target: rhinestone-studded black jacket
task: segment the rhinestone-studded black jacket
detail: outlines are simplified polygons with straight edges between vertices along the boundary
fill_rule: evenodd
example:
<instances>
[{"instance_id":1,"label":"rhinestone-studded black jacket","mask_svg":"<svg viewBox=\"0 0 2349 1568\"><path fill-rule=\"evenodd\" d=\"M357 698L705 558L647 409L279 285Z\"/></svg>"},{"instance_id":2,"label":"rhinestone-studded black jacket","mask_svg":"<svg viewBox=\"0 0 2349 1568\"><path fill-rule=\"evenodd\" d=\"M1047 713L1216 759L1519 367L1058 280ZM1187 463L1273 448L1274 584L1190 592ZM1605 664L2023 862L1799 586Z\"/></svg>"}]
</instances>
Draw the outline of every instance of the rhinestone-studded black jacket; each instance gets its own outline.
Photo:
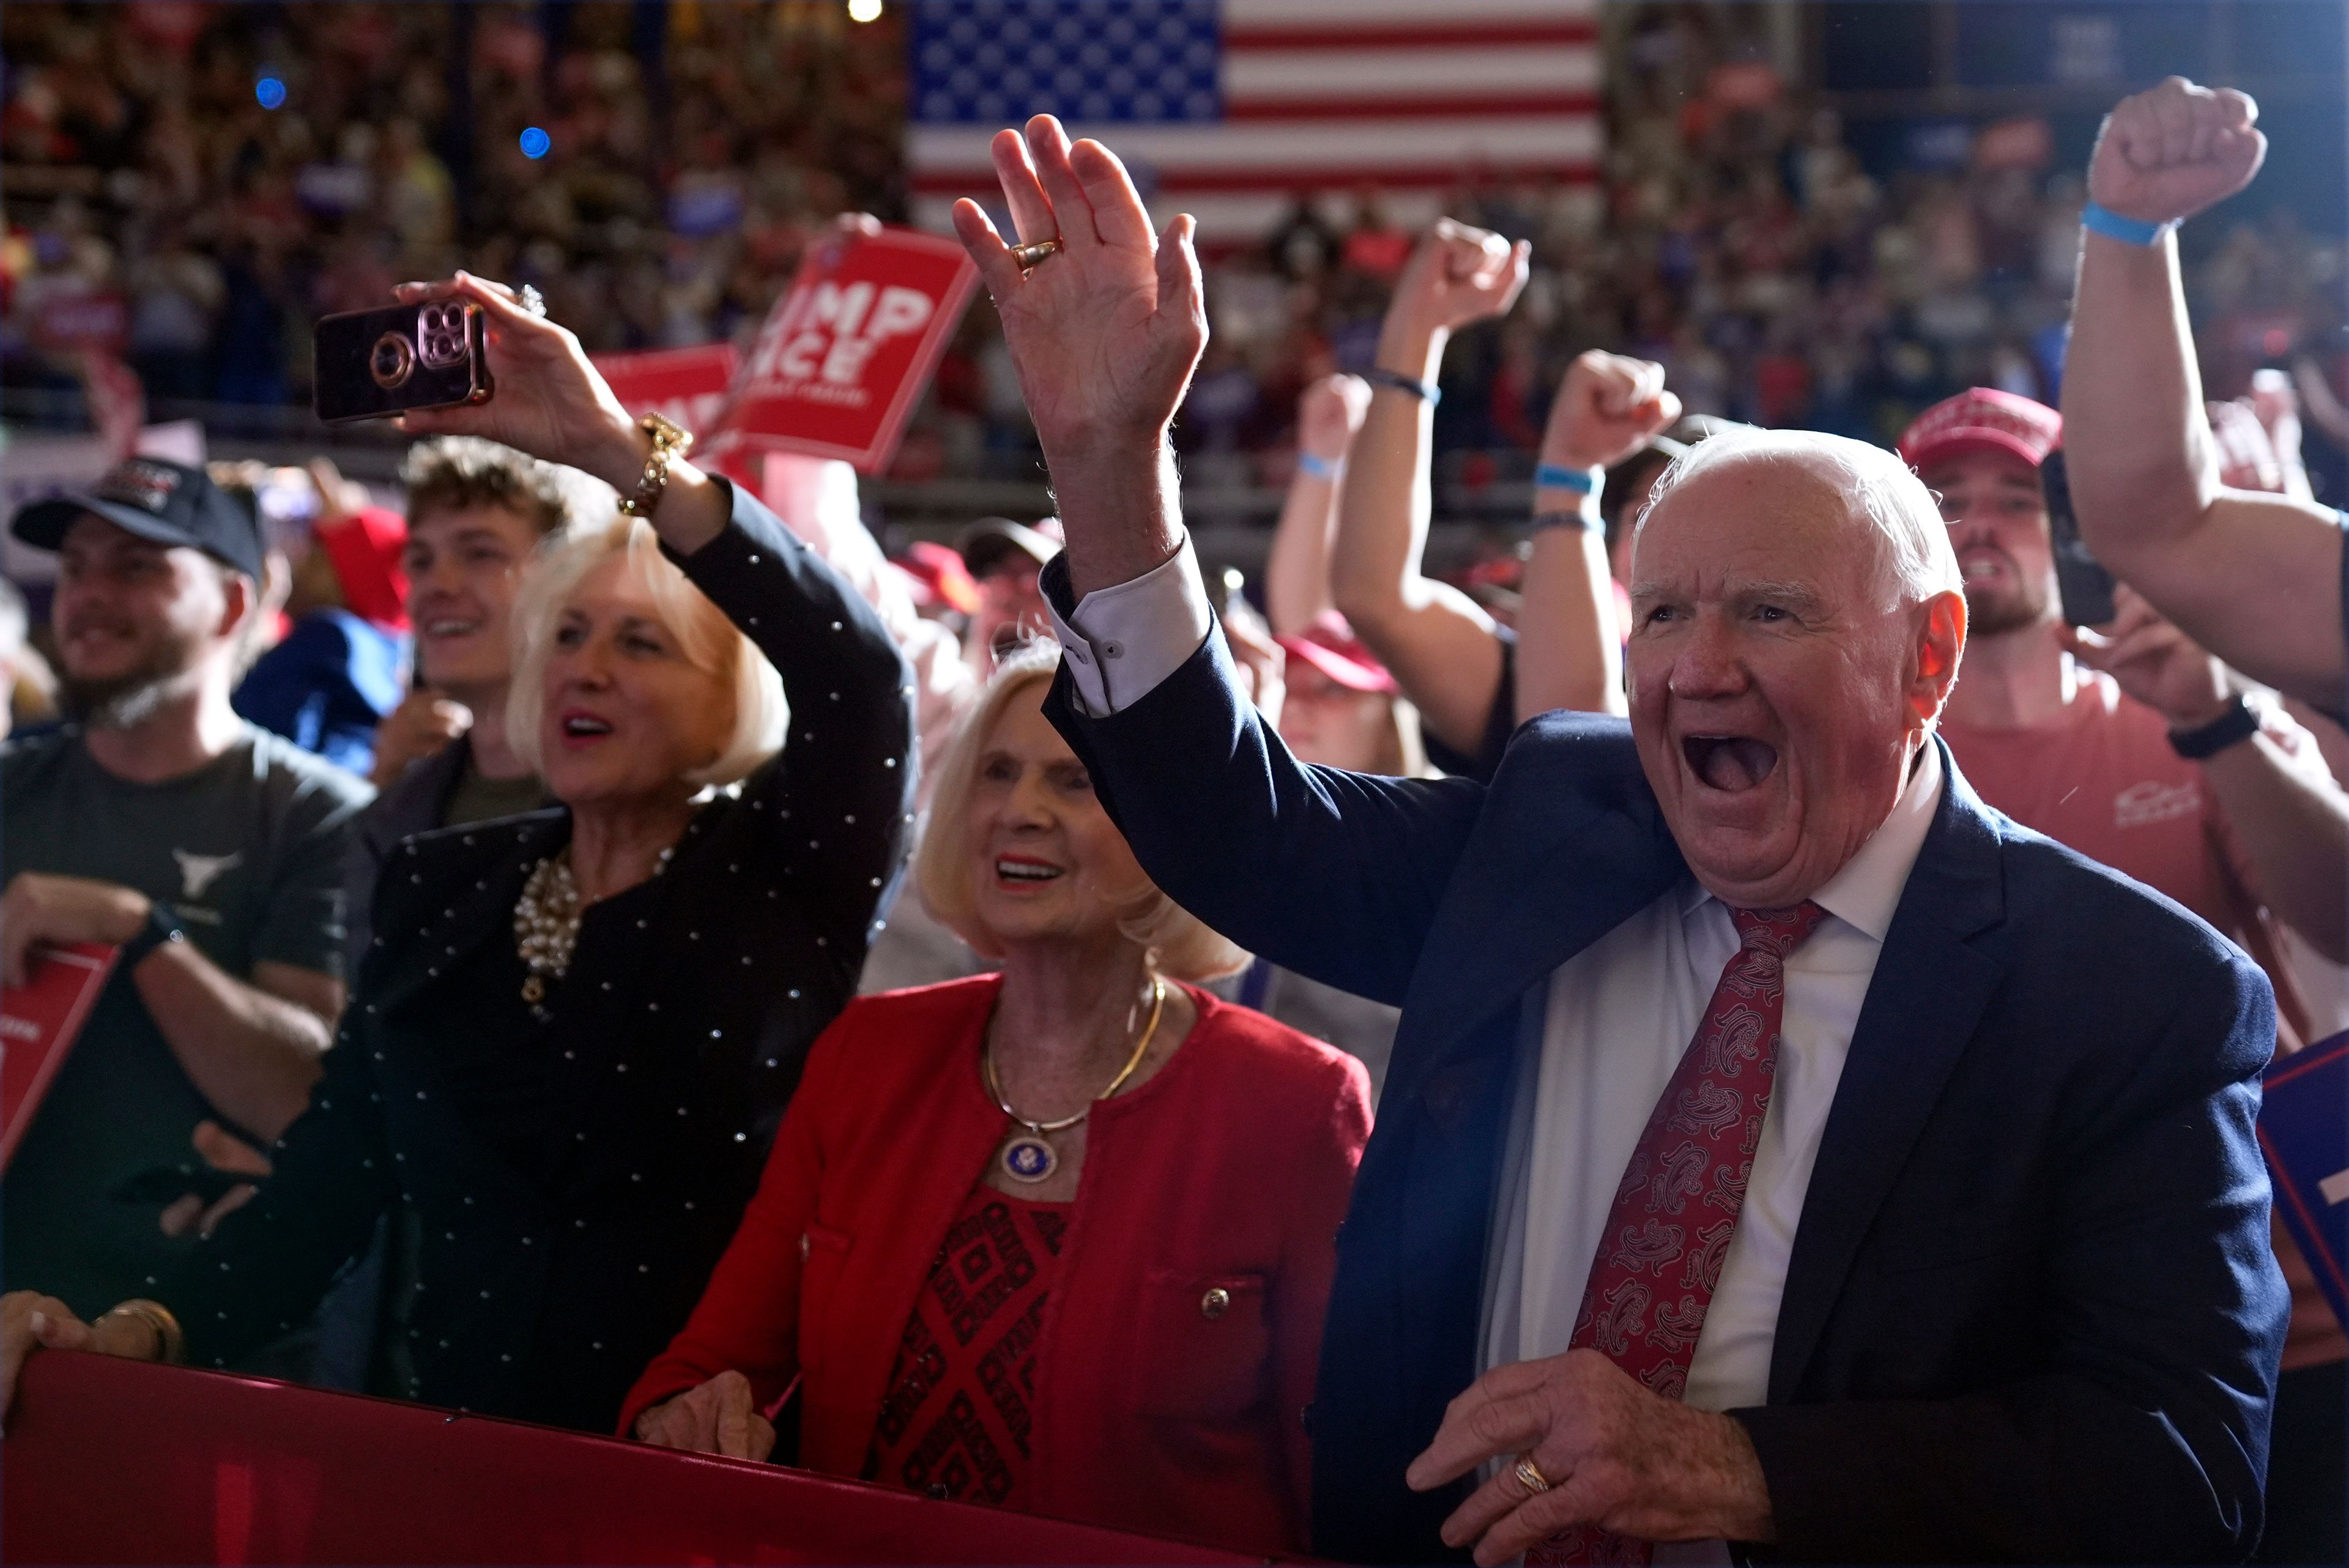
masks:
<instances>
[{"instance_id":1,"label":"rhinestone-studded black jacket","mask_svg":"<svg viewBox=\"0 0 2349 1568\"><path fill-rule=\"evenodd\" d=\"M778 668L792 712L782 755L702 808L662 874L588 910L569 971L535 1009L523 1002L512 909L532 867L568 842L570 816L562 809L410 838L383 868L361 980L311 1107L274 1147L275 1175L154 1293L181 1316L195 1365L226 1365L305 1319L332 1279L366 1248L378 1215L393 1212L403 1282L382 1325L375 1391L488 1413L608 1432L627 1386L684 1322L737 1223L810 1044L851 997L869 938L897 886L912 818L914 742L909 672L875 615L757 501L737 489L728 531L678 565Z\"/></svg>"}]
</instances>

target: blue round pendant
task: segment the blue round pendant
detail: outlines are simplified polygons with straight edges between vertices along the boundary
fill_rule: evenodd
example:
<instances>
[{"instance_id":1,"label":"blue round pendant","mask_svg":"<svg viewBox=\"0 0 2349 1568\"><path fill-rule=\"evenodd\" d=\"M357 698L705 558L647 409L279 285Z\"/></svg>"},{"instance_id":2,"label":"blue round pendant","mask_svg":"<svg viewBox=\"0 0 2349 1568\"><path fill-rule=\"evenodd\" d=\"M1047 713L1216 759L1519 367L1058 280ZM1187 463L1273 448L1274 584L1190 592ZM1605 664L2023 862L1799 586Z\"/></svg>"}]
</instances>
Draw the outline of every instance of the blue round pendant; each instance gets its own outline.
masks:
<instances>
[{"instance_id":1,"label":"blue round pendant","mask_svg":"<svg viewBox=\"0 0 2349 1568\"><path fill-rule=\"evenodd\" d=\"M1000 1165L1006 1175L1017 1181L1032 1184L1049 1179L1056 1171L1059 1162L1057 1155L1048 1141L1040 1137L1030 1135L1015 1137L1005 1146L1000 1156Z\"/></svg>"}]
</instances>

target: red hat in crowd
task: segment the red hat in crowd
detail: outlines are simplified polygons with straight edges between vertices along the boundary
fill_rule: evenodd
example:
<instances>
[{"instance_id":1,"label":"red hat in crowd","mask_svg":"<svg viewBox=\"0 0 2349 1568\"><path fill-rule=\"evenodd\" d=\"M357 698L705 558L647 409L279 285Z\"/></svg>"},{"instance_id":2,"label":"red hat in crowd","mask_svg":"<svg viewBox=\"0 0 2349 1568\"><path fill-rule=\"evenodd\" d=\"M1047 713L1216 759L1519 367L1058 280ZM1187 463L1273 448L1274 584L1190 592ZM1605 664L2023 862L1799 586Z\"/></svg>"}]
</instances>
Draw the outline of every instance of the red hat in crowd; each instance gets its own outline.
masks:
<instances>
[{"instance_id":1,"label":"red hat in crowd","mask_svg":"<svg viewBox=\"0 0 2349 1568\"><path fill-rule=\"evenodd\" d=\"M917 540L909 546L903 557L890 563L906 576L918 607L943 605L963 615L974 614L979 607L981 595L960 553L941 544Z\"/></svg>"},{"instance_id":2,"label":"red hat in crowd","mask_svg":"<svg viewBox=\"0 0 2349 1568\"><path fill-rule=\"evenodd\" d=\"M347 609L365 619L393 629L405 629L408 624L405 606L409 584L401 563L409 531L400 513L372 504L315 534L315 545L324 552L336 576Z\"/></svg>"},{"instance_id":3,"label":"red hat in crowd","mask_svg":"<svg viewBox=\"0 0 2349 1568\"><path fill-rule=\"evenodd\" d=\"M2017 456L2036 469L2062 442L2062 418L2058 411L2031 399L1995 389L1974 388L1929 408L1909 425L1899 441L1899 453L1913 469L1969 451L1992 450Z\"/></svg>"},{"instance_id":4,"label":"red hat in crowd","mask_svg":"<svg viewBox=\"0 0 2349 1568\"><path fill-rule=\"evenodd\" d=\"M1392 696L1401 690L1389 670L1353 633L1342 617L1333 610L1318 617L1302 636L1278 636L1276 640L1290 659L1308 664L1340 688L1358 692L1372 692Z\"/></svg>"}]
</instances>

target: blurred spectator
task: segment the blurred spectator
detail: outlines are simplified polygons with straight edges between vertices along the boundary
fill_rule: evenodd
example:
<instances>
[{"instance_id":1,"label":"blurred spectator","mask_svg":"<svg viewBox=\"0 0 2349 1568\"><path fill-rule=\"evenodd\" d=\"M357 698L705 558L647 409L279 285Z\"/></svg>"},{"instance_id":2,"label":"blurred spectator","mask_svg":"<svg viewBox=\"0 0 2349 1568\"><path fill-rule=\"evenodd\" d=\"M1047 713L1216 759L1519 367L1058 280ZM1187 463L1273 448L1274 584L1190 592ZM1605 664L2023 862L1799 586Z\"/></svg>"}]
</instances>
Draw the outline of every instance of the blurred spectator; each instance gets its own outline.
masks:
<instances>
[{"instance_id":1,"label":"blurred spectator","mask_svg":"<svg viewBox=\"0 0 2349 1568\"><path fill-rule=\"evenodd\" d=\"M75 725L9 745L1 756L8 981L19 983L39 944L98 941L121 948L116 970L8 1168L5 1270L12 1280L36 1279L85 1315L129 1294L190 1252L203 1182L188 1169L191 1147L218 1166L228 1129L259 1146L277 1137L304 1109L345 999L340 869L352 818L369 795L364 784L237 718L228 699L262 569L261 535L253 510L221 492L201 469L140 457L111 469L90 492L34 504L10 520L16 539L59 555L53 618ZM150 1197L117 1192L143 1182Z\"/></svg>"},{"instance_id":2,"label":"blurred spectator","mask_svg":"<svg viewBox=\"0 0 2349 1568\"><path fill-rule=\"evenodd\" d=\"M56 716L57 683L55 674L43 655L31 645L29 613L24 596L11 584L0 578L0 740L5 740L18 724L45 723Z\"/></svg>"},{"instance_id":3,"label":"blurred spectator","mask_svg":"<svg viewBox=\"0 0 2349 1568\"><path fill-rule=\"evenodd\" d=\"M363 488L347 483L323 458L302 474L308 479L312 501L309 547L294 566L285 613L291 624L287 634L256 661L235 692L235 710L245 718L363 777L374 774L376 730L400 701L410 648L405 603L408 585L402 563L409 526L399 514L367 502Z\"/></svg>"},{"instance_id":4,"label":"blurred spectator","mask_svg":"<svg viewBox=\"0 0 2349 1568\"><path fill-rule=\"evenodd\" d=\"M608 499L593 511L582 493L593 482L495 443L469 437L443 437L412 448L401 470L409 510L402 568L418 653L409 690L374 733L375 781L382 794L356 822L347 891L352 952L362 955L367 947L378 872L395 846L412 834L528 813L549 803L543 782L512 745L504 717L515 656L510 619L526 572L541 545L582 514L609 514Z\"/></svg>"},{"instance_id":5,"label":"blurred spectator","mask_svg":"<svg viewBox=\"0 0 2349 1568\"><path fill-rule=\"evenodd\" d=\"M834 5L533 5L497 4L345 4L327 6L10 5L0 26L9 68L0 135L11 194L0 352L11 382L65 385L64 358L92 337L124 348L155 396L276 404L306 397L308 320L325 311L379 302L388 283L445 272L459 260L484 274L536 282L595 349L696 343L755 326L796 265L803 240L845 206L901 213L902 29L895 18L852 27ZM520 133L534 125L550 138L543 158L525 156Z\"/></svg>"},{"instance_id":6,"label":"blurred spectator","mask_svg":"<svg viewBox=\"0 0 2349 1568\"><path fill-rule=\"evenodd\" d=\"M969 618L964 656L970 668L984 678L999 659L1025 640L1050 633L1050 618L1038 581L1040 567L1061 550L1059 520L1047 518L1032 527L1001 517L987 517L966 527L957 543L968 576L977 587L978 605Z\"/></svg>"}]
</instances>

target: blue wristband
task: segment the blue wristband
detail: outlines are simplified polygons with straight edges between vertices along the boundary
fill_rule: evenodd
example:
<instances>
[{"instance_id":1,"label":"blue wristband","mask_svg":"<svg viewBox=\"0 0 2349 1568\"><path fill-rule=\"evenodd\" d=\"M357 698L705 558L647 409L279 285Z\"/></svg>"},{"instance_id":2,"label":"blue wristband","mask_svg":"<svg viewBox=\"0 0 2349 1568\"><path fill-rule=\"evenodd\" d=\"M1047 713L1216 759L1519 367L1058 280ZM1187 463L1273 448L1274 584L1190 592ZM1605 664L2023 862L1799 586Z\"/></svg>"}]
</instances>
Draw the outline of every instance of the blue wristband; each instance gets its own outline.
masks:
<instances>
[{"instance_id":1,"label":"blue wristband","mask_svg":"<svg viewBox=\"0 0 2349 1568\"><path fill-rule=\"evenodd\" d=\"M2084 208L2081 220L2085 228L2116 240L2143 247L2157 245L2164 234L2176 226L2174 223L2152 223L2127 218L2091 201Z\"/></svg>"},{"instance_id":2,"label":"blue wristband","mask_svg":"<svg viewBox=\"0 0 2349 1568\"><path fill-rule=\"evenodd\" d=\"M1338 464L1310 452L1299 451L1297 459L1297 468L1300 472L1320 479L1334 479L1338 471Z\"/></svg>"},{"instance_id":3,"label":"blue wristband","mask_svg":"<svg viewBox=\"0 0 2349 1568\"><path fill-rule=\"evenodd\" d=\"M1598 483L1594 472L1548 463L1540 463L1535 471L1534 483L1537 488L1568 490L1582 495L1589 495L1595 492Z\"/></svg>"},{"instance_id":4,"label":"blue wristband","mask_svg":"<svg viewBox=\"0 0 2349 1568\"><path fill-rule=\"evenodd\" d=\"M1361 373L1367 380L1400 390L1427 402L1431 408L1440 403L1442 393L1436 385L1378 367L1373 367Z\"/></svg>"}]
</instances>

